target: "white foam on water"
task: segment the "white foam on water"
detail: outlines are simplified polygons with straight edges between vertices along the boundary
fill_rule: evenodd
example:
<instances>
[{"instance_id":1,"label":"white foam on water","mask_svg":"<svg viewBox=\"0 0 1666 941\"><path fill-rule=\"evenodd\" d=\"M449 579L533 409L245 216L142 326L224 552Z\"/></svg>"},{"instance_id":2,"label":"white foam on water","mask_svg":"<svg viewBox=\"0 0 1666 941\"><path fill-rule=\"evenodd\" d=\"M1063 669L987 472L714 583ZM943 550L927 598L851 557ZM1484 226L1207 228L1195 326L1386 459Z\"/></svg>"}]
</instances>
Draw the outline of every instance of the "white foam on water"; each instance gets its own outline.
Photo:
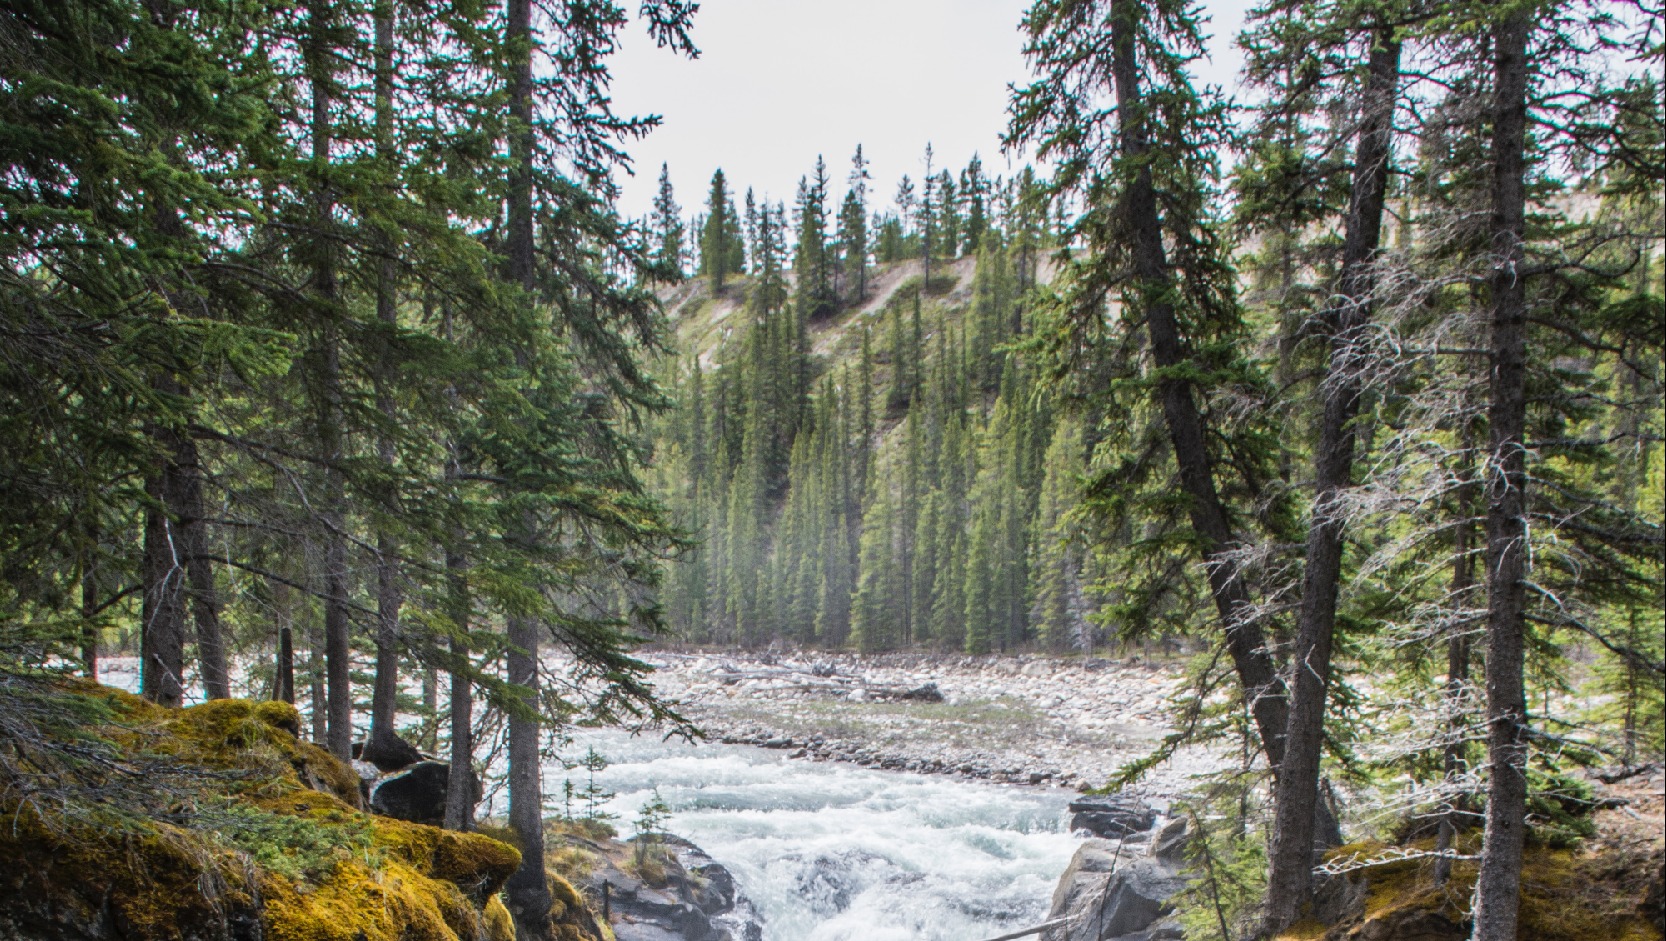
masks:
<instances>
[{"instance_id":1,"label":"white foam on water","mask_svg":"<svg viewBox=\"0 0 1666 941\"><path fill-rule=\"evenodd\" d=\"M1078 842L1065 831L1067 793L787 759L782 752L739 746L673 744L616 732L585 732L562 754L575 759L591 746L611 762L596 778L597 786L616 793L604 806L624 834L656 790L673 811L665 829L693 841L728 869L765 918L765 941L974 941L1043 922L1057 878L1065 870ZM564 778L583 789L587 772L547 769L545 793L559 802Z\"/></svg>"}]
</instances>

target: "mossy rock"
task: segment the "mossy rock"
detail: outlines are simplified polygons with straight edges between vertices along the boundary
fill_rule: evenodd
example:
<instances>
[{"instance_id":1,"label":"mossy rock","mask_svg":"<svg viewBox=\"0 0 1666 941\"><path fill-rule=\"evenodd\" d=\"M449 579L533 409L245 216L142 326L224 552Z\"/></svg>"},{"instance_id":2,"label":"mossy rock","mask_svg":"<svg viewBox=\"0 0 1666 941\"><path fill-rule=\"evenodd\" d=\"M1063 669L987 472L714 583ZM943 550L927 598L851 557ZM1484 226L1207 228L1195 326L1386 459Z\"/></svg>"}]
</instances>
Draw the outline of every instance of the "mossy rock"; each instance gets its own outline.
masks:
<instances>
[{"instance_id":1,"label":"mossy rock","mask_svg":"<svg viewBox=\"0 0 1666 941\"><path fill-rule=\"evenodd\" d=\"M0 939L24 938L42 941L93 939L258 939L260 913L255 886L237 852L216 847L196 833L165 824L109 832L44 817L32 808L13 806L0 813L0 858L8 863L0 869Z\"/></svg>"},{"instance_id":2,"label":"mossy rock","mask_svg":"<svg viewBox=\"0 0 1666 941\"><path fill-rule=\"evenodd\" d=\"M0 869L0 941L477 941L506 941L495 895L521 862L519 851L491 838L372 816L359 809L357 777L347 765L296 737L300 719L289 704L218 700L181 711L166 710L132 696L85 683L61 683L54 695L96 701L110 725L89 730L109 747L102 754L105 777L66 788L52 800L20 801L15 788L0 807L0 858L14 864ZM139 787L129 766L169 768L167 787ZM597 941L601 932L573 937Z\"/></svg>"}]
</instances>

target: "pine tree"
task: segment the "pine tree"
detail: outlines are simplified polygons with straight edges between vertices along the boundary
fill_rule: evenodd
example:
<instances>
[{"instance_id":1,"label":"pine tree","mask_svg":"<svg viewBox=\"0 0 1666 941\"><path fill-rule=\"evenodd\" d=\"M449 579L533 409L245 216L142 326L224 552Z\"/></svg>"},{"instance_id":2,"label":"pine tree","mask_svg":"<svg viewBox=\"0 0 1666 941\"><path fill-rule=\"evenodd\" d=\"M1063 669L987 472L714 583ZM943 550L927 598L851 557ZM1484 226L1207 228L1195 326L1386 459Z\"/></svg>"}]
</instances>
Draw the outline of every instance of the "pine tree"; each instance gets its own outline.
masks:
<instances>
[{"instance_id":1,"label":"pine tree","mask_svg":"<svg viewBox=\"0 0 1666 941\"><path fill-rule=\"evenodd\" d=\"M1070 514L1080 501L1080 480L1086 473L1084 434L1079 419L1067 418L1056 423L1042 463L1044 472L1034 521L1031 618L1039 644L1053 651L1087 647L1088 626L1079 530Z\"/></svg>"},{"instance_id":2,"label":"pine tree","mask_svg":"<svg viewBox=\"0 0 1666 941\"><path fill-rule=\"evenodd\" d=\"M680 280L683 274L684 244L685 229L681 214L681 207L677 204L669 175L668 164L662 163L658 189L654 202L650 225L655 241L654 260L663 270L662 276L673 282ZM750 190L748 196L750 213Z\"/></svg>"},{"instance_id":3,"label":"pine tree","mask_svg":"<svg viewBox=\"0 0 1666 941\"><path fill-rule=\"evenodd\" d=\"M869 177L868 166L859 144L853 157L848 190L840 208L838 241L843 260L843 277L846 287L845 293L850 301L858 303L865 299L867 292L869 234L866 198Z\"/></svg>"},{"instance_id":4,"label":"pine tree","mask_svg":"<svg viewBox=\"0 0 1666 941\"><path fill-rule=\"evenodd\" d=\"M795 280L794 305L806 323L812 323L830 316L836 308L837 300L833 286L834 259L828 243L827 218L828 180L824 161L818 156L813 176L800 179L795 209L798 229L793 265Z\"/></svg>"},{"instance_id":5,"label":"pine tree","mask_svg":"<svg viewBox=\"0 0 1666 941\"><path fill-rule=\"evenodd\" d=\"M988 204L992 186L983 172L981 161L975 153L960 176L959 189L960 197L965 207L965 217L962 229L961 253L976 257L989 227Z\"/></svg>"},{"instance_id":6,"label":"pine tree","mask_svg":"<svg viewBox=\"0 0 1666 941\"><path fill-rule=\"evenodd\" d=\"M1085 349L1109 359L1117 377L1108 386L1134 397L1105 412L1130 458L1105 468L1126 494L1147 494L1137 501L1121 495L1102 508L1120 526L1142 505L1173 521L1172 488L1186 494L1185 517L1190 533L1150 526L1148 532L1166 532L1173 548L1199 553L1218 625L1270 763L1282 761L1287 712L1284 689L1254 613L1251 586L1239 571L1248 534L1245 508L1233 505L1234 494L1259 494L1270 473L1262 466L1276 450L1276 436L1256 423L1237 420L1230 429L1212 407L1215 394L1253 395L1261 382L1237 348L1244 324L1207 206L1208 189L1218 173L1213 159L1226 134L1220 104L1199 97L1185 68L1203 48L1195 11L1174 3L1140 4L1125 0L1077 4L1040 1L1029 11L1027 52L1039 79L1016 95L1011 139L1051 150L1059 164L1055 196L1079 191L1091 199L1065 237L1086 240L1087 253L1062 273L1061 301L1050 316L1058 323L1056 351L1069 363ZM1148 437L1138 416L1159 416L1173 463L1173 479L1141 486L1138 479L1157 470L1140 451ZM1133 594L1169 592L1149 579L1173 568L1154 564L1148 547L1128 582ZM1113 98L1114 108L1094 112L1105 127L1083 133L1084 94ZM1122 338L1141 334L1147 338L1150 376ZM1262 521L1282 528L1287 510L1275 501L1261 506ZM1113 292L1122 301L1119 331L1107 330L1106 305ZM1216 468L1244 475L1224 495ZM1234 460L1223 460L1219 451L1226 436L1232 436ZM1126 604L1119 610L1158 609L1156 605Z\"/></svg>"},{"instance_id":7,"label":"pine tree","mask_svg":"<svg viewBox=\"0 0 1666 941\"><path fill-rule=\"evenodd\" d=\"M739 223L734 217L733 204L723 172L720 167L712 177L703 222L699 225L701 258L698 274L711 278L714 291L721 291L729 275L735 273L734 260L735 253L734 234Z\"/></svg>"}]
</instances>

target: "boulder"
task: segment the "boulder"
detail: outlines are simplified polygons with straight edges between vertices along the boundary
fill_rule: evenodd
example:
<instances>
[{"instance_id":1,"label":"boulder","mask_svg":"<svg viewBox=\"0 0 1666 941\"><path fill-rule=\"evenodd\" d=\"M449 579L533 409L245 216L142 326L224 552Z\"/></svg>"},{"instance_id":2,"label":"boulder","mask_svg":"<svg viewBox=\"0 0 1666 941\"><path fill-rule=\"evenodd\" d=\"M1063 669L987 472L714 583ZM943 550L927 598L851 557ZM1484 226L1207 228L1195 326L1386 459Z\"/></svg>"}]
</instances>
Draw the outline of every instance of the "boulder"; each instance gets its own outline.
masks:
<instances>
[{"instance_id":1,"label":"boulder","mask_svg":"<svg viewBox=\"0 0 1666 941\"><path fill-rule=\"evenodd\" d=\"M1182 860L1175 855L1175 844L1184 845L1184 825L1169 824L1135 834L1140 840L1089 839L1082 844L1058 884L1047 920L1069 919L1066 927L1050 929L1041 935L1042 941L1176 941L1184 936L1172 915L1172 898L1187 886Z\"/></svg>"},{"instance_id":2,"label":"boulder","mask_svg":"<svg viewBox=\"0 0 1666 941\"><path fill-rule=\"evenodd\" d=\"M1085 830L1100 838L1115 839L1149 830L1155 822L1155 812L1141 801L1111 796L1086 798L1071 802L1068 809L1072 815L1070 826L1072 831Z\"/></svg>"},{"instance_id":3,"label":"boulder","mask_svg":"<svg viewBox=\"0 0 1666 941\"><path fill-rule=\"evenodd\" d=\"M448 791L449 775L448 763L436 760L422 760L399 772L381 779L370 790L369 808L375 813L397 819L420 823L438 824L443 821Z\"/></svg>"},{"instance_id":4,"label":"boulder","mask_svg":"<svg viewBox=\"0 0 1666 941\"><path fill-rule=\"evenodd\" d=\"M1177 868L1183 867L1187 861L1186 857L1190 835L1187 820L1183 817L1170 820L1154 830L1151 840L1150 855Z\"/></svg>"},{"instance_id":5,"label":"boulder","mask_svg":"<svg viewBox=\"0 0 1666 941\"><path fill-rule=\"evenodd\" d=\"M599 864L586 878L586 894L596 909L605 892L612 930L617 941L762 941L760 918L749 901L741 896L732 874L693 844L675 836L658 836L663 852L661 871L652 883L621 868L605 855L598 855Z\"/></svg>"},{"instance_id":6,"label":"boulder","mask_svg":"<svg viewBox=\"0 0 1666 941\"><path fill-rule=\"evenodd\" d=\"M412 744L397 736L389 734L379 737L372 737L362 744L355 743L353 757L374 764L382 773L389 773L407 768L424 760L422 753Z\"/></svg>"}]
</instances>

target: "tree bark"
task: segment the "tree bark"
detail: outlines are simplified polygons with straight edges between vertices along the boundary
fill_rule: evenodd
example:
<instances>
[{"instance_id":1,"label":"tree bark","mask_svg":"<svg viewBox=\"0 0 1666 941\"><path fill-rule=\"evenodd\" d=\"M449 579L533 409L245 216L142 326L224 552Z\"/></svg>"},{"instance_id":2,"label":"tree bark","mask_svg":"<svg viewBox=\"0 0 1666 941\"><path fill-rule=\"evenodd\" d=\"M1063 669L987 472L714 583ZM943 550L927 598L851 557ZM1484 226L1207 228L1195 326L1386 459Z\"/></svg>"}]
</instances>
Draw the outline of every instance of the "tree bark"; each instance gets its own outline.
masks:
<instances>
[{"instance_id":1,"label":"tree bark","mask_svg":"<svg viewBox=\"0 0 1666 941\"><path fill-rule=\"evenodd\" d=\"M546 937L551 900L544 868L540 744L538 656L540 625L524 617L511 617L508 622L507 679L522 700L521 708L510 712L508 737L509 793L509 824L523 851L522 865L506 883L508 906L517 923L519 938Z\"/></svg>"},{"instance_id":2,"label":"tree bark","mask_svg":"<svg viewBox=\"0 0 1666 941\"><path fill-rule=\"evenodd\" d=\"M402 601L397 541L384 525L377 538L377 594L378 606L375 674L372 693L371 726L364 754L367 761L379 752L401 753L409 751L397 741L395 722L400 660L400 612ZM393 134L393 59L395 15L393 0L378 0L375 10L375 72L377 152L386 169L395 158ZM390 344L397 327L397 276L394 241L385 224L377 239L381 253L377 283L377 314L385 332L377 394L377 406L390 428L396 417L391 395L392 369ZM378 452L391 480L395 477L395 445L385 431L378 440ZM397 504L398 494L389 494L389 501Z\"/></svg>"},{"instance_id":3,"label":"tree bark","mask_svg":"<svg viewBox=\"0 0 1666 941\"><path fill-rule=\"evenodd\" d=\"M506 883L507 906L515 920L519 941L541 941L549 935L549 914L552 902L545 870L541 783L539 675L539 634L543 626L521 615L508 618L507 677L513 693L522 697L522 708L510 710L508 721L509 822L523 853L522 864ZM507 278L521 290L521 303L531 305L534 298L533 150L534 146L531 0L508 0L506 37L509 45L510 172L507 219ZM724 259L713 260L719 271Z\"/></svg>"},{"instance_id":4,"label":"tree bark","mask_svg":"<svg viewBox=\"0 0 1666 941\"><path fill-rule=\"evenodd\" d=\"M1488 509L1486 521L1488 606L1486 667L1489 785L1481 867L1474 898L1474 941L1514 941L1517 932L1527 789L1527 714L1524 681L1526 546L1526 299L1524 267L1527 92L1530 66L1526 53L1535 11L1516 6L1494 26L1493 176L1491 215L1495 264L1491 279L1492 370L1489 417L1491 452L1486 474Z\"/></svg>"},{"instance_id":5,"label":"tree bark","mask_svg":"<svg viewBox=\"0 0 1666 941\"><path fill-rule=\"evenodd\" d=\"M467 671L470 655L468 639L470 608L466 584L466 559L456 549L447 549L445 563L451 597L453 628L450 650L454 663L451 670L449 692L450 754L444 824L446 829L466 832L474 828L472 713L472 684Z\"/></svg>"},{"instance_id":6,"label":"tree bark","mask_svg":"<svg viewBox=\"0 0 1666 941\"><path fill-rule=\"evenodd\" d=\"M1324 728L1336 612L1345 542L1345 496L1352 483L1356 438L1354 424L1363 390L1361 334L1372 316L1373 264L1379 248L1388 183L1394 107L1398 84L1400 49L1390 30L1377 30L1369 57L1337 300L1325 310L1323 326L1331 340L1330 362L1321 388L1322 416L1314 460L1315 486L1293 663L1284 756L1275 785L1275 823L1271 846L1265 933L1273 934L1290 926L1310 900Z\"/></svg>"},{"instance_id":7,"label":"tree bark","mask_svg":"<svg viewBox=\"0 0 1666 941\"><path fill-rule=\"evenodd\" d=\"M304 49L305 65L311 85L310 129L315 231L311 248L312 292L321 321L317 349L320 395L317 433L325 465L325 488L322 514L324 549L324 616L327 725L325 747L339 759L350 760L353 739L348 568L344 505L342 403L338 286L334 250L329 234L334 205L327 176L331 142L330 111L334 73L329 33L335 14L330 0L308 0L308 32Z\"/></svg>"},{"instance_id":8,"label":"tree bark","mask_svg":"<svg viewBox=\"0 0 1666 941\"><path fill-rule=\"evenodd\" d=\"M200 454L195 441L187 435L181 433L178 437L179 447L174 459L181 474L181 505L178 509L180 534L187 549L186 570L191 609L196 627L199 668L206 699L230 699L229 671L223 633L220 622L220 602L215 585L206 529Z\"/></svg>"},{"instance_id":9,"label":"tree bark","mask_svg":"<svg viewBox=\"0 0 1666 941\"><path fill-rule=\"evenodd\" d=\"M1238 545L1212 475L1203 421L1188 380L1164 377L1159 383L1159 397L1184 492L1189 499L1189 516L1202 553L1211 594L1226 635L1226 643L1271 767L1282 765L1287 714L1286 693L1259 627L1249 615L1251 598L1231 556ZM1132 262L1156 365L1166 371L1185 364L1189 356L1171 300L1175 284L1164 249L1161 217L1149 168L1141 165L1126 183L1119 212L1132 234ZM1135 41L1142 8L1138 0L1113 0L1110 19L1111 70L1117 107L1119 144L1127 161L1141 162L1149 151Z\"/></svg>"},{"instance_id":10,"label":"tree bark","mask_svg":"<svg viewBox=\"0 0 1666 941\"><path fill-rule=\"evenodd\" d=\"M168 461L147 480L146 490L153 503L146 511L142 571L143 591L141 637L141 693L147 699L167 707L183 705L184 691L183 685L186 605L184 555L185 549L177 524L167 508L178 503L180 484L178 467Z\"/></svg>"}]
</instances>

